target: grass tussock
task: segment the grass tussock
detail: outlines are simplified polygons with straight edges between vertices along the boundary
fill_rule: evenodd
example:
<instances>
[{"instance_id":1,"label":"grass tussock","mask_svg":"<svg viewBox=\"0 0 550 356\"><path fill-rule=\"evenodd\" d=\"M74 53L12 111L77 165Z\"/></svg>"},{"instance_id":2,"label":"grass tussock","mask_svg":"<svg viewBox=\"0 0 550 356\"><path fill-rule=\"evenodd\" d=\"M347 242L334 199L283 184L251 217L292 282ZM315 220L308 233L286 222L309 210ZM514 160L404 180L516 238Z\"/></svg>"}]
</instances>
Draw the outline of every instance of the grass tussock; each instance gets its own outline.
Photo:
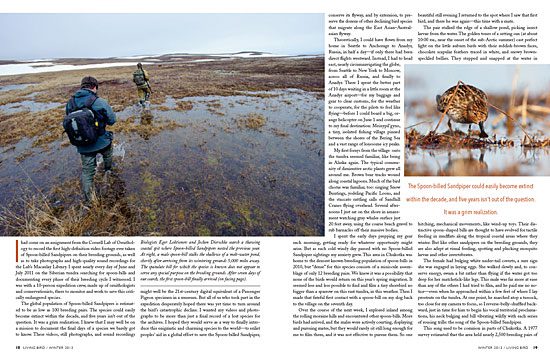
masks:
<instances>
[{"instance_id":1,"label":"grass tussock","mask_svg":"<svg viewBox=\"0 0 550 356\"><path fill-rule=\"evenodd\" d=\"M289 135L286 131L276 128L272 128L271 131L275 136L284 137L288 137Z\"/></svg>"},{"instance_id":2,"label":"grass tussock","mask_svg":"<svg viewBox=\"0 0 550 356\"><path fill-rule=\"evenodd\" d=\"M132 116L124 120L119 121L109 129L116 133L132 134L145 135L149 137L156 135L166 130L174 130L178 128L185 127L186 125L164 118L155 118L150 114L142 114L139 119L134 116Z\"/></svg>"},{"instance_id":3,"label":"grass tussock","mask_svg":"<svg viewBox=\"0 0 550 356\"><path fill-rule=\"evenodd\" d=\"M46 111L33 113L27 112L16 113L9 115L4 115L0 116L0 145L4 146L16 143L25 138L33 139L38 138L33 144L34 147L43 147L52 142L61 138L63 133L63 129L61 124L65 112L61 109L51 109Z\"/></svg>"},{"instance_id":4,"label":"grass tussock","mask_svg":"<svg viewBox=\"0 0 550 356\"><path fill-rule=\"evenodd\" d=\"M243 117L241 117L237 118L237 124L239 128L245 128L253 130L260 130L266 124L267 120L263 115L256 113L249 113L249 114Z\"/></svg>"},{"instance_id":5,"label":"grass tussock","mask_svg":"<svg viewBox=\"0 0 550 356\"><path fill-rule=\"evenodd\" d=\"M545 148L550 147L550 138L542 138L540 139L535 137L535 138L530 139L526 136L525 135L522 141L521 145L522 147L531 148Z\"/></svg>"},{"instance_id":6,"label":"grass tussock","mask_svg":"<svg viewBox=\"0 0 550 356\"><path fill-rule=\"evenodd\" d=\"M208 102L207 103L207 110L211 113L218 116L223 116L226 114L220 109L222 108L222 104L218 101L210 101Z\"/></svg>"},{"instance_id":7,"label":"grass tussock","mask_svg":"<svg viewBox=\"0 0 550 356\"><path fill-rule=\"evenodd\" d=\"M188 101L181 101L176 103L176 110L179 111L189 111L193 109L193 103Z\"/></svg>"},{"instance_id":8,"label":"grass tussock","mask_svg":"<svg viewBox=\"0 0 550 356\"><path fill-rule=\"evenodd\" d=\"M30 150L25 150L18 156L14 159L18 162L21 162L25 160L27 158L33 154L34 153Z\"/></svg>"},{"instance_id":9,"label":"grass tussock","mask_svg":"<svg viewBox=\"0 0 550 356\"><path fill-rule=\"evenodd\" d=\"M269 98L275 98L281 95L277 94L267 93L251 93L247 92L249 93L244 93L246 96L262 98L264 99Z\"/></svg>"}]
</instances>

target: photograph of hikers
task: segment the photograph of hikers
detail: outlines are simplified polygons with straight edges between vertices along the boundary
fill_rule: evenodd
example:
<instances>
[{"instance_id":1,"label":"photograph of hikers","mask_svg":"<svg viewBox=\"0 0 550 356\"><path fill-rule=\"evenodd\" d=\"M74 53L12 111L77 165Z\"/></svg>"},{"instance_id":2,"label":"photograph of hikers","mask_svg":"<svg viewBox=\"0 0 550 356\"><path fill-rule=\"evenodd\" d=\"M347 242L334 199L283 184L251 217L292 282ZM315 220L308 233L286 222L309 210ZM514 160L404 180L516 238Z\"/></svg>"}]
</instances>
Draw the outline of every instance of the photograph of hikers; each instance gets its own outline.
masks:
<instances>
[{"instance_id":1,"label":"photograph of hikers","mask_svg":"<svg viewBox=\"0 0 550 356\"><path fill-rule=\"evenodd\" d=\"M324 229L324 14L16 14L2 13L0 20L0 236L323 236Z\"/></svg>"},{"instance_id":2,"label":"photograph of hikers","mask_svg":"<svg viewBox=\"0 0 550 356\"><path fill-rule=\"evenodd\" d=\"M550 65L501 65L445 64L427 65L405 65L405 176L550 176L550 138L548 134L550 126Z\"/></svg>"}]
</instances>

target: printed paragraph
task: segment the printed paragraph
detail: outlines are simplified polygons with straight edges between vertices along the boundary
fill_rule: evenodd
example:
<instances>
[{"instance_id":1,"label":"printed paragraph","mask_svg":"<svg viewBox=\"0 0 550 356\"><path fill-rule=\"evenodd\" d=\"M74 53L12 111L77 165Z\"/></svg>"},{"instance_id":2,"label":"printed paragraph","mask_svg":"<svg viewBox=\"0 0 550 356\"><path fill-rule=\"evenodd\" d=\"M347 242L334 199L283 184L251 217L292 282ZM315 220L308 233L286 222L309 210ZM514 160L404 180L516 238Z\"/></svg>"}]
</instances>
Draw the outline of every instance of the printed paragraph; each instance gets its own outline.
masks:
<instances>
[{"instance_id":1,"label":"printed paragraph","mask_svg":"<svg viewBox=\"0 0 550 356\"><path fill-rule=\"evenodd\" d=\"M419 13L417 18L419 26L418 31L418 61L443 61L466 62L489 61L495 62L524 61L538 61L539 30L537 25L532 23L539 16L534 13Z\"/></svg>"}]
</instances>

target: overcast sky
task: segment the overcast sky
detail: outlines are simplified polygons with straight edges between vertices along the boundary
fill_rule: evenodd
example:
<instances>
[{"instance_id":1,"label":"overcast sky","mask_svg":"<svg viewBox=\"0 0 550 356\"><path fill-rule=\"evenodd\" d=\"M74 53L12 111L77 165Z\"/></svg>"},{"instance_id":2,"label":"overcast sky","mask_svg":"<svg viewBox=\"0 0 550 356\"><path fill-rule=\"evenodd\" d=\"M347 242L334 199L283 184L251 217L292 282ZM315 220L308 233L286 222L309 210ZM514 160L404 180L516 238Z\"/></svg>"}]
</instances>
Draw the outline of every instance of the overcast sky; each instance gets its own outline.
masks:
<instances>
[{"instance_id":1,"label":"overcast sky","mask_svg":"<svg viewBox=\"0 0 550 356\"><path fill-rule=\"evenodd\" d=\"M221 53L245 51L259 51L290 55L305 54L322 54L324 50L324 23L323 14L11 14L1 13L0 18L0 59L32 59L78 57L107 57L175 53Z\"/></svg>"}]
</instances>

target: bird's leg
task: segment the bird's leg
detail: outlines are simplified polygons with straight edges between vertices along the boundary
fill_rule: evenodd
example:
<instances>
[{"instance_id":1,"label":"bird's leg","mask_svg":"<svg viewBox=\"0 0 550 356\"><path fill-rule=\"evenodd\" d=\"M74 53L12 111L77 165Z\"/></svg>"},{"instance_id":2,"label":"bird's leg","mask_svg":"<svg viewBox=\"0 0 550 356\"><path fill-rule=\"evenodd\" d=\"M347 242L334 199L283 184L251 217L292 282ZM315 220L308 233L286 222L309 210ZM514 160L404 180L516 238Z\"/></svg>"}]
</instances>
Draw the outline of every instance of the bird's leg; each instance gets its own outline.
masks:
<instances>
[{"instance_id":1,"label":"bird's leg","mask_svg":"<svg viewBox=\"0 0 550 356\"><path fill-rule=\"evenodd\" d=\"M448 123L449 130L452 136L453 135L454 137L454 132L452 128L451 122L451 118L450 120L449 118Z\"/></svg>"},{"instance_id":2,"label":"bird's leg","mask_svg":"<svg viewBox=\"0 0 550 356\"><path fill-rule=\"evenodd\" d=\"M471 132L471 124L469 124L468 129L467 139L468 137L469 139Z\"/></svg>"},{"instance_id":3,"label":"bird's leg","mask_svg":"<svg viewBox=\"0 0 550 356\"><path fill-rule=\"evenodd\" d=\"M484 130L483 126L483 122L480 122L479 125L480 128L480 132L479 137L482 138L487 138L488 136L488 135Z\"/></svg>"},{"instance_id":4,"label":"bird's leg","mask_svg":"<svg viewBox=\"0 0 550 356\"><path fill-rule=\"evenodd\" d=\"M484 160L484 156L485 152L484 150L480 152L479 162L482 162L483 164Z\"/></svg>"}]
</instances>

